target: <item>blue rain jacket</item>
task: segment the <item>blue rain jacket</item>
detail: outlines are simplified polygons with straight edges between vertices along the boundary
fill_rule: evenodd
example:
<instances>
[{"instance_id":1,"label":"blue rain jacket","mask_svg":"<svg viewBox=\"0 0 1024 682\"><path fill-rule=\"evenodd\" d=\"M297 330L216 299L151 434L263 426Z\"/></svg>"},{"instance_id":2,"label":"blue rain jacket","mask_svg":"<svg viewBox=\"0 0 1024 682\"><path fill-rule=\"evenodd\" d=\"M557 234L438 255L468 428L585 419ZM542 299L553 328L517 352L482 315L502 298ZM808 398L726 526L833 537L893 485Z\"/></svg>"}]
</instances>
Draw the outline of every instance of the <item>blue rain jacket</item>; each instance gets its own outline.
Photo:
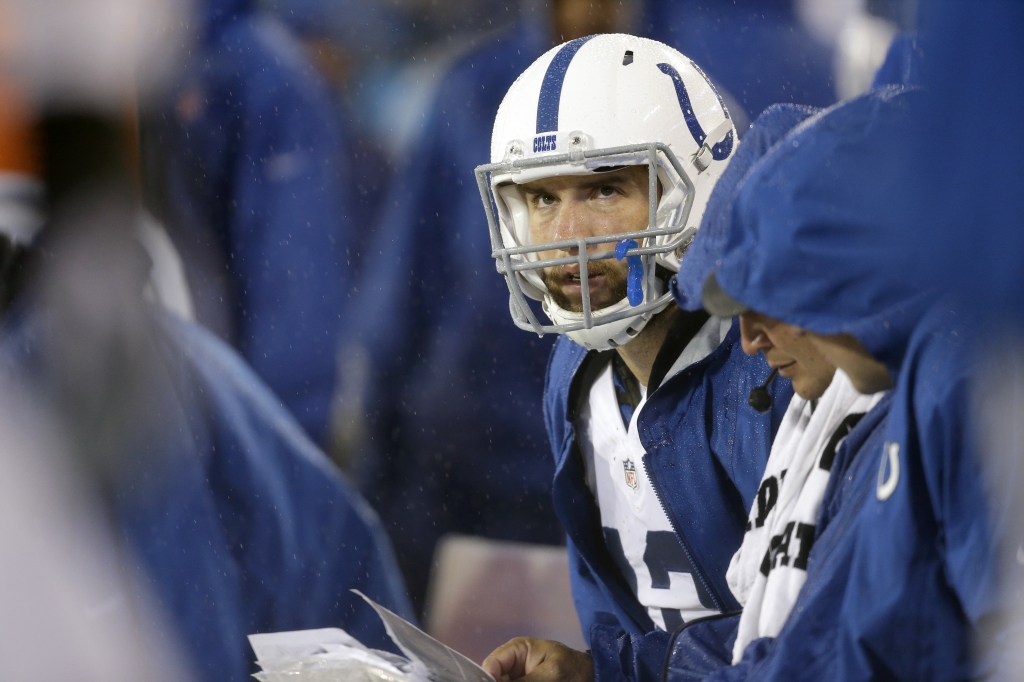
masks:
<instances>
[{"instance_id":1,"label":"blue rain jacket","mask_svg":"<svg viewBox=\"0 0 1024 682\"><path fill-rule=\"evenodd\" d=\"M832 79L832 51L818 42L804 27L793 8L794 0L739 0L735 2L708 2L704 0L654 0L646 4L646 27L651 37L674 47L701 66L717 85L725 88L744 108L751 118L774 103L784 102L822 107L836 102Z\"/></svg>"},{"instance_id":2,"label":"blue rain jacket","mask_svg":"<svg viewBox=\"0 0 1024 682\"><path fill-rule=\"evenodd\" d=\"M116 520L133 554L128 561L140 584L148 587L179 639L200 682L246 682L257 669L246 636L251 633L340 626L370 646L393 649L376 614L349 590L355 588L407 618L413 615L389 542L374 512L310 440L243 360L206 330L168 314L154 313L150 327L153 354L151 415L144 412L124 439L133 445L116 488ZM2 351L6 370L33 376L44 391L51 390L40 378L39 350L46 317L33 312L5 331Z\"/></svg>"},{"instance_id":3,"label":"blue rain jacket","mask_svg":"<svg viewBox=\"0 0 1024 682\"><path fill-rule=\"evenodd\" d=\"M947 306L924 315L934 299L903 272L885 271L876 252L887 244L870 236L899 228L902 212L891 203L878 201L877 185L870 178L878 159L864 153L863 139L890 134L906 122L915 93L885 88L831 110L785 139L747 178L736 202L734 234L717 274L724 290L757 310L820 333L852 333L897 378L887 416L859 446L852 435L845 445L846 476L830 480L804 589L780 636L752 642L739 665L729 667L730 653L708 645L710 637L700 630L713 628L717 643L733 624L694 625L674 643L668 665L668 679L776 680L963 679L971 674L967 648L980 623L990 620L995 582L992 540L979 469L969 445L966 402L970 373L971 325L951 319ZM892 498L884 517L873 509ZM891 463L892 444L897 443L898 464ZM867 417L854 432L870 427Z\"/></svg>"},{"instance_id":4,"label":"blue rain jacket","mask_svg":"<svg viewBox=\"0 0 1024 682\"><path fill-rule=\"evenodd\" d=\"M236 347L318 443L326 443L336 372L337 344L344 321L341 314L351 282L349 278L368 227L357 219L365 213L355 197L350 142L343 133L341 116L326 85L305 54L304 49L279 20L251 8L248 0L205 0L200 18L201 34L163 110L159 125L163 142L169 231L183 257L200 320Z\"/></svg>"},{"instance_id":5,"label":"blue rain jacket","mask_svg":"<svg viewBox=\"0 0 1024 682\"><path fill-rule=\"evenodd\" d=\"M876 73L872 83L872 88L878 88L888 85L921 86L922 55L916 33L909 32L896 35L887 53L885 60Z\"/></svg>"},{"instance_id":6,"label":"blue rain jacket","mask_svg":"<svg viewBox=\"0 0 1024 682\"><path fill-rule=\"evenodd\" d=\"M495 271L485 217L474 175L475 166L489 161L491 129L499 104L514 80L546 49L546 38L537 27L528 24L496 36L459 58L442 81L419 138L397 173L382 211L382 219L346 318L352 321L345 343L349 353L361 352L367 376L362 386L343 388L345 396L358 401L367 420L368 444L356 463L362 489L379 511L393 539L415 602L422 603L435 542L445 532L469 533L501 539L558 544L563 537L551 509L550 485L553 471L544 436L541 398L545 363L553 341L516 329L508 312L508 288Z\"/></svg>"},{"instance_id":7,"label":"blue rain jacket","mask_svg":"<svg viewBox=\"0 0 1024 682\"><path fill-rule=\"evenodd\" d=\"M908 316L912 321L921 315L919 286L899 271L890 272L880 266L881 250L910 213L905 202L900 202L881 157L876 154L878 140L896 141L911 128L923 93L898 86L886 86L820 113L779 142L745 178L733 204L732 223L716 274L719 285L733 297L761 313L822 334L852 333L884 363L900 351L888 348L894 316Z\"/></svg>"},{"instance_id":8,"label":"blue rain jacket","mask_svg":"<svg viewBox=\"0 0 1024 682\"><path fill-rule=\"evenodd\" d=\"M837 651L839 680L909 679L960 680L986 676L992 660L972 662L972 645L980 634L993 634L1003 627L999 621L997 551L982 472L976 450L969 403L974 375L972 356L977 325L944 301L933 308L915 329L897 385L884 449L874 457L875 485L864 506L855 530L856 549L850 569L851 576L842 605Z\"/></svg>"},{"instance_id":9,"label":"blue rain jacket","mask_svg":"<svg viewBox=\"0 0 1024 682\"><path fill-rule=\"evenodd\" d=\"M746 356L740 347L738 323L734 322L724 341L710 355L666 381L651 393L638 419L639 436L647 453L643 462L688 559L698 589L703 591L709 607L729 612L738 608L724 578L730 560L742 540L748 510L755 496L774 436L793 392L788 381L776 382L771 389L774 397L773 409L761 416L746 404L750 390L764 382L769 370L762 356ZM553 488L555 510L567 533L573 594L583 631L592 651L596 680L647 680L659 678L671 634L655 628L646 610L637 600L605 544L597 507L586 483L583 461L576 437L575 414L585 395L585 363L598 362L598 357L565 337L558 340L550 358L545 393L545 417L556 466Z\"/></svg>"}]
</instances>

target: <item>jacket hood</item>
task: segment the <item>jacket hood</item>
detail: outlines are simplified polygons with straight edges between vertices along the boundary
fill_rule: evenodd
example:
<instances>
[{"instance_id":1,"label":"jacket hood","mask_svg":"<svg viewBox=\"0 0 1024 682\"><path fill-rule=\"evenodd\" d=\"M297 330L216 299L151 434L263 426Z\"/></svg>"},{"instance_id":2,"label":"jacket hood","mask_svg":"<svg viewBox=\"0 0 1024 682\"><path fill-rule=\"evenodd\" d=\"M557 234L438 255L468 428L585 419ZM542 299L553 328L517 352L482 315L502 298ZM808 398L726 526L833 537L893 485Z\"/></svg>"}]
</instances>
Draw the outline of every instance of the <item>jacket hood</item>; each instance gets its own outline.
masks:
<instances>
[{"instance_id":1,"label":"jacket hood","mask_svg":"<svg viewBox=\"0 0 1024 682\"><path fill-rule=\"evenodd\" d=\"M903 141L912 130L922 93L891 85L825 110L797 127L752 169L738 191L732 209L732 224L716 277L721 288L751 309L822 334L851 333L875 356L893 369L900 364L911 331L932 298L904 269L884 266L892 235L912 219L915 207L907 198Z\"/></svg>"},{"instance_id":2,"label":"jacket hood","mask_svg":"<svg viewBox=\"0 0 1024 682\"><path fill-rule=\"evenodd\" d=\"M915 32L905 32L896 35L887 53L885 60L876 73L872 83L872 88L880 88L888 85L921 86L923 57Z\"/></svg>"},{"instance_id":3,"label":"jacket hood","mask_svg":"<svg viewBox=\"0 0 1024 682\"><path fill-rule=\"evenodd\" d=\"M795 126L819 111L813 107L789 104L775 104L768 108L753 122L743 138L730 163L717 182L706 206L698 232L682 260L679 272L671 281L670 289L677 304L685 310L694 311L702 308L701 293L704 281L720 264L731 226L732 208L738 189L753 166Z\"/></svg>"}]
</instances>

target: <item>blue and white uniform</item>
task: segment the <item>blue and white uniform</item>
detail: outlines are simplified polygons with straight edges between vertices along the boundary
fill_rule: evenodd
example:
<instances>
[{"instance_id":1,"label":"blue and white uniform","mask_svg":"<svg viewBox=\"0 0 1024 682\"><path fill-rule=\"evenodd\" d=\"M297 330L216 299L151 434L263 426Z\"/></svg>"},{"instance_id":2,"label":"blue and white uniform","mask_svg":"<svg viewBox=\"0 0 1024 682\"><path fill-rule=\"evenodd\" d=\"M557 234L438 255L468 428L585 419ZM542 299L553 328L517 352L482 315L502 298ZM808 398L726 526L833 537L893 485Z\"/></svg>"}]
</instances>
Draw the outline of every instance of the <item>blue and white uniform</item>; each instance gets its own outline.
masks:
<instances>
[{"instance_id":1,"label":"blue and white uniform","mask_svg":"<svg viewBox=\"0 0 1024 682\"><path fill-rule=\"evenodd\" d=\"M552 489L556 513L566 530L573 594L584 635L590 645L597 680L652 680L660 676L670 636L666 629L683 621L683 607L693 615L704 611L727 612L740 608L728 590L725 575L730 558L742 540L746 511L755 497L772 438L793 392L787 380L773 384L774 410L761 416L745 404L750 390L764 382L770 371L762 357L748 357L740 348L738 323L731 323L722 339L723 322L712 319L691 343L694 349L708 344L675 374L649 386L647 399L631 421L643 452L633 464L638 474L643 470L651 487L648 502L661 506L672 532L643 528L642 540L631 547L629 560L616 529L605 527L605 511L591 494L581 444L579 415L592 392L587 389L608 362L607 354L585 350L564 336L557 341L549 363L545 395L545 416L557 466ZM613 482L617 472L610 464L607 469ZM617 475L625 482L625 468ZM698 592L695 603L690 585ZM706 347L721 339L708 353Z\"/></svg>"},{"instance_id":2,"label":"blue and white uniform","mask_svg":"<svg viewBox=\"0 0 1024 682\"><path fill-rule=\"evenodd\" d=\"M679 569L686 564L685 552L677 539L667 514L643 463L646 453L638 432L638 421L646 402L646 387L639 386L641 401L628 417L617 399L613 363L609 362L594 382L581 408L578 420L581 450L586 463L588 487L594 495L600 514L603 534L640 603L645 607L656 627L670 632L685 622L717 612L706 595L702 596L691 572ZM709 319L689 343L666 375L666 380L710 354L725 338L731 325L731 320Z\"/></svg>"}]
</instances>

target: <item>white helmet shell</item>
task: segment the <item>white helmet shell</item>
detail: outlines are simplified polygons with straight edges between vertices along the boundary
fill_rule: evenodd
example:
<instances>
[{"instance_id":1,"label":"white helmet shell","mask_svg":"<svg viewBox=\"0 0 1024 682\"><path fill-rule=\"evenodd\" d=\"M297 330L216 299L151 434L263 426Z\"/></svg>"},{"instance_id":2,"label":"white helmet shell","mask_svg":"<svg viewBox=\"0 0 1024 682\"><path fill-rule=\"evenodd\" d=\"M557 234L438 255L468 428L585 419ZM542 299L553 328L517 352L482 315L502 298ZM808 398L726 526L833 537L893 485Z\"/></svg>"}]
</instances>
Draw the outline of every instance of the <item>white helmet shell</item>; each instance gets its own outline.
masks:
<instances>
[{"instance_id":1,"label":"white helmet shell","mask_svg":"<svg viewBox=\"0 0 1024 682\"><path fill-rule=\"evenodd\" d=\"M680 257L698 227L712 189L731 158L738 138L722 99L704 73L689 59L661 42L619 33L576 39L554 48L535 61L511 86L496 115L491 144L491 164L478 167L476 174L488 217L497 269L506 276L511 294L510 309L517 326L540 333L566 333L585 348L606 349L626 343L641 331L648 320L672 301L655 272L655 264L677 272ZM518 186L541 178L563 175L583 175L622 165L647 165L650 173L650 221L645 231L608 238L591 238L575 243L531 244L526 201ZM584 286L583 312L566 311L551 300L539 270L579 260L582 271L588 262L612 255L579 248L577 257L540 261L540 251L565 250L579 246L630 240L623 248L626 257L636 257L642 264L643 299L634 298L591 312L588 291ZM553 324L546 325L538 321L525 297L543 301L543 310Z\"/></svg>"}]
</instances>

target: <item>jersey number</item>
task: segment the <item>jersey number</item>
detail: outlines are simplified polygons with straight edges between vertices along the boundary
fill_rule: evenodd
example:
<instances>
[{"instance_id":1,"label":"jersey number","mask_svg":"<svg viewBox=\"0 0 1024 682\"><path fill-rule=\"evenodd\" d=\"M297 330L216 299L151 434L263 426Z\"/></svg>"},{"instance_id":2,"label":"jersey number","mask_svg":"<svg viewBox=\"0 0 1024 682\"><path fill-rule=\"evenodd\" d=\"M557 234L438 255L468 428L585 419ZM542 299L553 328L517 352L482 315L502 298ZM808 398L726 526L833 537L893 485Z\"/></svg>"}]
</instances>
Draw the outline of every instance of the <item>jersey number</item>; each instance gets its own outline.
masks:
<instances>
[{"instance_id":1,"label":"jersey number","mask_svg":"<svg viewBox=\"0 0 1024 682\"><path fill-rule=\"evenodd\" d=\"M643 558L651 577L651 587L655 589L669 589L671 585L669 573L683 573L691 575L701 605L709 609L716 609L714 603L699 580L694 574L693 568L675 534L670 531L647 531L646 546ZM638 582L635 572L626 557L618 530L606 527L602 528L606 544L616 565L628 583L634 595L638 595ZM684 623L678 609L661 609L667 631L671 632Z\"/></svg>"}]
</instances>

